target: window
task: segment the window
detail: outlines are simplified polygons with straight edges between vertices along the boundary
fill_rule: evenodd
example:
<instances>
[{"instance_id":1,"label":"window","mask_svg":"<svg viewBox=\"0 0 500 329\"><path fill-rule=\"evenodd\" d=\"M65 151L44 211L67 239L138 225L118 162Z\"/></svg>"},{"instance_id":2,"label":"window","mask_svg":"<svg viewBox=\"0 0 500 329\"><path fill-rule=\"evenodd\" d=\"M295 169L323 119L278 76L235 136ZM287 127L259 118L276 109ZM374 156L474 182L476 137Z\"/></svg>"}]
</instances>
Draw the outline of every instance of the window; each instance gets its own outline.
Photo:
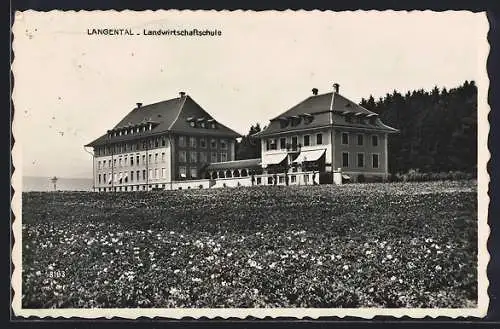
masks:
<instances>
[{"instance_id":1,"label":"window","mask_svg":"<svg viewBox=\"0 0 500 329\"><path fill-rule=\"evenodd\" d=\"M346 145L350 144L349 143L348 133L347 132L343 132L341 136L341 144Z\"/></svg>"},{"instance_id":2,"label":"window","mask_svg":"<svg viewBox=\"0 0 500 329\"><path fill-rule=\"evenodd\" d=\"M280 140L280 149L286 149L286 139L285 137L281 137Z\"/></svg>"},{"instance_id":3,"label":"window","mask_svg":"<svg viewBox=\"0 0 500 329\"><path fill-rule=\"evenodd\" d=\"M101 174L99 174L98 177L98 183L101 184Z\"/></svg>"},{"instance_id":4,"label":"window","mask_svg":"<svg viewBox=\"0 0 500 329\"><path fill-rule=\"evenodd\" d=\"M106 166L106 160L103 160L103 164L102 168L105 168Z\"/></svg>"},{"instance_id":5,"label":"window","mask_svg":"<svg viewBox=\"0 0 500 329\"><path fill-rule=\"evenodd\" d=\"M134 171L131 171L130 174L130 181L133 182L134 180Z\"/></svg>"},{"instance_id":6,"label":"window","mask_svg":"<svg viewBox=\"0 0 500 329\"><path fill-rule=\"evenodd\" d=\"M138 182L140 178L140 172L138 169L136 172L136 178Z\"/></svg>"},{"instance_id":7,"label":"window","mask_svg":"<svg viewBox=\"0 0 500 329\"><path fill-rule=\"evenodd\" d=\"M376 147L377 145L378 147L378 137L377 135L373 135L372 138L372 146Z\"/></svg>"},{"instance_id":8,"label":"window","mask_svg":"<svg viewBox=\"0 0 500 329\"><path fill-rule=\"evenodd\" d=\"M108 168L111 168L112 164L111 160L109 160L108 163Z\"/></svg>"},{"instance_id":9,"label":"window","mask_svg":"<svg viewBox=\"0 0 500 329\"><path fill-rule=\"evenodd\" d=\"M362 134L358 134L357 137L357 144L358 146L362 146L364 143L363 135Z\"/></svg>"},{"instance_id":10,"label":"window","mask_svg":"<svg viewBox=\"0 0 500 329\"><path fill-rule=\"evenodd\" d=\"M377 169L379 168L379 154L372 154L372 168Z\"/></svg>"},{"instance_id":11,"label":"window","mask_svg":"<svg viewBox=\"0 0 500 329\"><path fill-rule=\"evenodd\" d=\"M217 148L217 143L216 139L211 139L210 143L210 147L213 149Z\"/></svg>"},{"instance_id":12,"label":"window","mask_svg":"<svg viewBox=\"0 0 500 329\"><path fill-rule=\"evenodd\" d=\"M124 166L127 166L128 164L128 158L126 155L124 158Z\"/></svg>"},{"instance_id":13,"label":"window","mask_svg":"<svg viewBox=\"0 0 500 329\"><path fill-rule=\"evenodd\" d=\"M134 164L134 160L133 156L130 156L130 166L133 166Z\"/></svg>"},{"instance_id":14,"label":"window","mask_svg":"<svg viewBox=\"0 0 500 329\"><path fill-rule=\"evenodd\" d=\"M217 153L215 152L211 152L211 162L213 163L217 162Z\"/></svg>"},{"instance_id":15,"label":"window","mask_svg":"<svg viewBox=\"0 0 500 329\"><path fill-rule=\"evenodd\" d=\"M186 162L186 151L179 151L179 162Z\"/></svg>"},{"instance_id":16,"label":"window","mask_svg":"<svg viewBox=\"0 0 500 329\"><path fill-rule=\"evenodd\" d=\"M200 138L200 146L201 148L205 148L207 147L207 143L206 138L202 137L204 138Z\"/></svg>"},{"instance_id":17,"label":"window","mask_svg":"<svg viewBox=\"0 0 500 329\"><path fill-rule=\"evenodd\" d=\"M136 157L136 165L139 165L140 156L138 154Z\"/></svg>"},{"instance_id":18,"label":"window","mask_svg":"<svg viewBox=\"0 0 500 329\"><path fill-rule=\"evenodd\" d=\"M269 142L269 146L268 149L271 150L276 150L277 148L276 139L269 139L268 142Z\"/></svg>"},{"instance_id":19,"label":"window","mask_svg":"<svg viewBox=\"0 0 500 329\"><path fill-rule=\"evenodd\" d=\"M154 171L154 178L157 179L159 178L158 173L158 168L155 168Z\"/></svg>"},{"instance_id":20,"label":"window","mask_svg":"<svg viewBox=\"0 0 500 329\"><path fill-rule=\"evenodd\" d=\"M227 150L228 147L227 142L225 139L221 139L220 141L221 149L223 150Z\"/></svg>"},{"instance_id":21,"label":"window","mask_svg":"<svg viewBox=\"0 0 500 329\"><path fill-rule=\"evenodd\" d=\"M101 161L98 161L98 169L101 169Z\"/></svg>"},{"instance_id":22,"label":"window","mask_svg":"<svg viewBox=\"0 0 500 329\"><path fill-rule=\"evenodd\" d=\"M342 152L342 167L346 168L349 167L349 153L347 152Z\"/></svg>"},{"instance_id":23,"label":"window","mask_svg":"<svg viewBox=\"0 0 500 329\"><path fill-rule=\"evenodd\" d=\"M194 121L190 121L190 125L191 127L195 127L195 122Z\"/></svg>"},{"instance_id":24,"label":"window","mask_svg":"<svg viewBox=\"0 0 500 329\"><path fill-rule=\"evenodd\" d=\"M113 167L116 167L116 163L117 161L115 158L113 161Z\"/></svg>"},{"instance_id":25,"label":"window","mask_svg":"<svg viewBox=\"0 0 500 329\"><path fill-rule=\"evenodd\" d=\"M152 162L152 154L148 154L148 163L151 164Z\"/></svg>"},{"instance_id":26,"label":"window","mask_svg":"<svg viewBox=\"0 0 500 329\"><path fill-rule=\"evenodd\" d=\"M153 169L149 169L148 176L149 179L153 178Z\"/></svg>"},{"instance_id":27,"label":"window","mask_svg":"<svg viewBox=\"0 0 500 329\"><path fill-rule=\"evenodd\" d=\"M316 144L319 145L323 144L323 137L322 133L318 133L316 136Z\"/></svg>"},{"instance_id":28,"label":"window","mask_svg":"<svg viewBox=\"0 0 500 329\"><path fill-rule=\"evenodd\" d=\"M103 176L103 183L107 183L106 177L106 173L104 173Z\"/></svg>"},{"instance_id":29,"label":"window","mask_svg":"<svg viewBox=\"0 0 500 329\"><path fill-rule=\"evenodd\" d=\"M180 167L179 168L179 175L181 178L185 178L186 176L186 167L182 166Z\"/></svg>"},{"instance_id":30,"label":"window","mask_svg":"<svg viewBox=\"0 0 500 329\"><path fill-rule=\"evenodd\" d=\"M162 178L166 178L166 168L162 168L161 176Z\"/></svg>"},{"instance_id":31,"label":"window","mask_svg":"<svg viewBox=\"0 0 500 329\"><path fill-rule=\"evenodd\" d=\"M220 155L220 161L223 162L227 161L227 152L221 152Z\"/></svg>"},{"instance_id":32,"label":"window","mask_svg":"<svg viewBox=\"0 0 500 329\"><path fill-rule=\"evenodd\" d=\"M181 147L185 147L186 145L186 141L184 136L179 136L179 140L178 140L180 148Z\"/></svg>"},{"instance_id":33,"label":"window","mask_svg":"<svg viewBox=\"0 0 500 329\"><path fill-rule=\"evenodd\" d=\"M119 158L119 167L123 166L122 165L122 158Z\"/></svg>"},{"instance_id":34,"label":"window","mask_svg":"<svg viewBox=\"0 0 500 329\"><path fill-rule=\"evenodd\" d=\"M142 174L143 177L143 180L146 180L146 170L143 170L142 172L143 176Z\"/></svg>"},{"instance_id":35,"label":"window","mask_svg":"<svg viewBox=\"0 0 500 329\"><path fill-rule=\"evenodd\" d=\"M191 168L190 171L190 177L193 178L197 178L197 168Z\"/></svg>"},{"instance_id":36,"label":"window","mask_svg":"<svg viewBox=\"0 0 500 329\"><path fill-rule=\"evenodd\" d=\"M142 164L145 165L146 163L146 159L145 155L142 155Z\"/></svg>"},{"instance_id":37,"label":"window","mask_svg":"<svg viewBox=\"0 0 500 329\"><path fill-rule=\"evenodd\" d=\"M303 146L309 146L310 144L310 136L308 135L304 135L303 138Z\"/></svg>"},{"instance_id":38,"label":"window","mask_svg":"<svg viewBox=\"0 0 500 329\"><path fill-rule=\"evenodd\" d=\"M197 161L197 152L195 151L191 151L190 154L190 162L192 163L196 163Z\"/></svg>"},{"instance_id":39,"label":"window","mask_svg":"<svg viewBox=\"0 0 500 329\"><path fill-rule=\"evenodd\" d=\"M192 148L196 148L197 144L196 141L196 137L190 137L189 140L189 146Z\"/></svg>"},{"instance_id":40,"label":"window","mask_svg":"<svg viewBox=\"0 0 500 329\"><path fill-rule=\"evenodd\" d=\"M295 150L297 149L298 145L298 138L297 136L293 136L291 139L292 149Z\"/></svg>"},{"instance_id":41,"label":"window","mask_svg":"<svg viewBox=\"0 0 500 329\"><path fill-rule=\"evenodd\" d=\"M162 147L165 147L166 145L166 141L164 137L161 139L161 143Z\"/></svg>"},{"instance_id":42,"label":"window","mask_svg":"<svg viewBox=\"0 0 500 329\"><path fill-rule=\"evenodd\" d=\"M161 162L165 162L165 152L162 152L161 157Z\"/></svg>"},{"instance_id":43,"label":"window","mask_svg":"<svg viewBox=\"0 0 500 329\"><path fill-rule=\"evenodd\" d=\"M207 161L207 153L205 152L200 152L199 157L200 157L199 161L202 163L206 163Z\"/></svg>"},{"instance_id":44,"label":"window","mask_svg":"<svg viewBox=\"0 0 500 329\"><path fill-rule=\"evenodd\" d=\"M364 167L364 153L357 153L357 167L360 168Z\"/></svg>"},{"instance_id":45,"label":"window","mask_svg":"<svg viewBox=\"0 0 500 329\"><path fill-rule=\"evenodd\" d=\"M296 176L295 175L291 175L290 177L290 181L293 183L297 182L296 181Z\"/></svg>"},{"instance_id":46,"label":"window","mask_svg":"<svg viewBox=\"0 0 500 329\"><path fill-rule=\"evenodd\" d=\"M158 153L155 153L155 163L158 163Z\"/></svg>"}]
</instances>

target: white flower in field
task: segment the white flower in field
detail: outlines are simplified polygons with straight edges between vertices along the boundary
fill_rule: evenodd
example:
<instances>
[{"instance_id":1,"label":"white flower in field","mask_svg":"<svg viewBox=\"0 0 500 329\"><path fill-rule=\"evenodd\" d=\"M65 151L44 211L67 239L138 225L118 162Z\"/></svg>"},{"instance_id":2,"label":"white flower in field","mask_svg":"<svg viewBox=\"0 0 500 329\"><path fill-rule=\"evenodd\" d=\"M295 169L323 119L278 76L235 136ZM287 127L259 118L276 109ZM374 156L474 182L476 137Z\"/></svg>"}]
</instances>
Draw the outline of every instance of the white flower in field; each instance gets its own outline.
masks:
<instances>
[{"instance_id":1,"label":"white flower in field","mask_svg":"<svg viewBox=\"0 0 500 329\"><path fill-rule=\"evenodd\" d=\"M401 279L399 279L399 283L401 283L402 285L403 281L402 279Z\"/></svg>"},{"instance_id":2,"label":"white flower in field","mask_svg":"<svg viewBox=\"0 0 500 329\"><path fill-rule=\"evenodd\" d=\"M194 282L201 282L203 281L199 278L192 278L191 281Z\"/></svg>"},{"instance_id":3,"label":"white flower in field","mask_svg":"<svg viewBox=\"0 0 500 329\"><path fill-rule=\"evenodd\" d=\"M344 270L348 270L349 268L349 266L348 265L344 265L343 268Z\"/></svg>"},{"instance_id":4,"label":"white flower in field","mask_svg":"<svg viewBox=\"0 0 500 329\"><path fill-rule=\"evenodd\" d=\"M394 277L393 275L390 279L391 281L395 281L396 279L395 275Z\"/></svg>"},{"instance_id":5,"label":"white flower in field","mask_svg":"<svg viewBox=\"0 0 500 329\"><path fill-rule=\"evenodd\" d=\"M374 288L372 287L368 290L370 293L374 292Z\"/></svg>"},{"instance_id":6,"label":"white flower in field","mask_svg":"<svg viewBox=\"0 0 500 329\"><path fill-rule=\"evenodd\" d=\"M107 253L106 252L102 252L102 256L105 256Z\"/></svg>"},{"instance_id":7,"label":"white flower in field","mask_svg":"<svg viewBox=\"0 0 500 329\"><path fill-rule=\"evenodd\" d=\"M141 267L143 266L143 263L139 263L138 266Z\"/></svg>"},{"instance_id":8,"label":"white flower in field","mask_svg":"<svg viewBox=\"0 0 500 329\"><path fill-rule=\"evenodd\" d=\"M104 267L103 272L107 273L108 269L106 267L105 269Z\"/></svg>"},{"instance_id":9,"label":"white flower in field","mask_svg":"<svg viewBox=\"0 0 500 329\"><path fill-rule=\"evenodd\" d=\"M323 262L319 260L317 261L317 265L321 266L322 264L323 266Z\"/></svg>"},{"instance_id":10,"label":"white flower in field","mask_svg":"<svg viewBox=\"0 0 500 329\"><path fill-rule=\"evenodd\" d=\"M211 276L211 279L214 279L215 278L215 274L211 274L210 278Z\"/></svg>"},{"instance_id":11,"label":"white flower in field","mask_svg":"<svg viewBox=\"0 0 500 329\"><path fill-rule=\"evenodd\" d=\"M138 247L133 247L133 250L140 250L140 248Z\"/></svg>"},{"instance_id":12,"label":"white flower in field","mask_svg":"<svg viewBox=\"0 0 500 329\"><path fill-rule=\"evenodd\" d=\"M276 266L276 262L274 262L270 264L269 267L269 268L274 269Z\"/></svg>"},{"instance_id":13,"label":"white flower in field","mask_svg":"<svg viewBox=\"0 0 500 329\"><path fill-rule=\"evenodd\" d=\"M368 250L364 253L367 255L371 255L372 253L372 251L370 250Z\"/></svg>"},{"instance_id":14,"label":"white flower in field","mask_svg":"<svg viewBox=\"0 0 500 329\"><path fill-rule=\"evenodd\" d=\"M231 257L233 254L234 253L231 252L227 253L227 257Z\"/></svg>"},{"instance_id":15,"label":"white flower in field","mask_svg":"<svg viewBox=\"0 0 500 329\"><path fill-rule=\"evenodd\" d=\"M247 261L247 262L250 267L255 267L257 264L254 260L250 259Z\"/></svg>"},{"instance_id":16,"label":"white flower in field","mask_svg":"<svg viewBox=\"0 0 500 329\"><path fill-rule=\"evenodd\" d=\"M338 260L342 259L342 256L341 255L336 255L336 259L340 259Z\"/></svg>"},{"instance_id":17,"label":"white flower in field","mask_svg":"<svg viewBox=\"0 0 500 329\"><path fill-rule=\"evenodd\" d=\"M119 241L119 239L117 238L113 238L111 239L113 244L114 243L115 243Z\"/></svg>"},{"instance_id":18,"label":"white flower in field","mask_svg":"<svg viewBox=\"0 0 500 329\"><path fill-rule=\"evenodd\" d=\"M76 253L73 251L69 253L71 254L69 255L74 255Z\"/></svg>"},{"instance_id":19,"label":"white flower in field","mask_svg":"<svg viewBox=\"0 0 500 329\"><path fill-rule=\"evenodd\" d=\"M390 254L389 254L385 257L390 260L394 257Z\"/></svg>"},{"instance_id":20,"label":"white flower in field","mask_svg":"<svg viewBox=\"0 0 500 329\"><path fill-rule=\"evenodd\" d=\"M134 255L138 255L139 253L140 252L136 250L135 252L134 250Z\"/></svg>"},{"instance_id":21,"label":"white flower in field","mask_svg":"<svg viewBox=\"0 0 500 329\"><path fill-rule=\"evenodd\" d=\"M52 271L54 268L52 265L49 265L48 268L48 270Z\"/></svg>"},{"instance_id":22,"label":"white flower in field","mask_svg":"<svg viewBox=\"0 0 500 329\"><path fill-rule=\"evenodd\" d=\"M442 267L440 265L436 265L435 270L438 271L442 270Z\"/></svg>"},{"instance_id":23,"label":"white flower in field","mask_svg":"<svg viewBox=\"0 0 500 329\"><path fill-rule=\"evenodd\" d=\"M147 231L150 235L152 232L152 230L147 230Z\"/></svg>"},{"instance_id":24,"label":"white flower in field","mask_svg":"<svg viewBox=\"0 0 500 329\"><path fill-rule=\"evenodd\" d=\"M254 287L253 292L254 294L258 294L259 292L259 290L255 288Z\"/></svg>"},{"instance_id":25,"label":"white flower in field","mask_svg":"<svg viewBox=\"0 0 500 329\"><path fill-rule=\"evenodd\" d=\"M174 295L180 292L180 290L174 287L169 290L169 294Z\"/></svg>"}]
</instances>

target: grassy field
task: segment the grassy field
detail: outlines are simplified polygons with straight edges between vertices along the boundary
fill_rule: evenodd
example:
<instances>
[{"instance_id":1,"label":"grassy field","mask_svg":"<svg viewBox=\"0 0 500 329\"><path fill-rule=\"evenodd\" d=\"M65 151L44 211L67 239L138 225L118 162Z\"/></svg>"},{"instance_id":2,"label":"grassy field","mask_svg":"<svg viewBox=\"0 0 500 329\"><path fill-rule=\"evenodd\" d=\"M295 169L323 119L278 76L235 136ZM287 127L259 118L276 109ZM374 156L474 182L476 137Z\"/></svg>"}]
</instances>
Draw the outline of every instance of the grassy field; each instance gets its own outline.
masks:
<instances>
[{"instance_id":1,"label":"grassy field","mask_svg":"<svg viewBox=\"0 0 500 329\"><path fill-rule=\"evenodd\" d=\"M474 307L477 301L477 188L475 180L457 182L362 184L335 186L262 187L229 189L123 193L47 192L23 193L23 240L22 303L24 308L115 307Z\"/></svg>"}]
</instances>

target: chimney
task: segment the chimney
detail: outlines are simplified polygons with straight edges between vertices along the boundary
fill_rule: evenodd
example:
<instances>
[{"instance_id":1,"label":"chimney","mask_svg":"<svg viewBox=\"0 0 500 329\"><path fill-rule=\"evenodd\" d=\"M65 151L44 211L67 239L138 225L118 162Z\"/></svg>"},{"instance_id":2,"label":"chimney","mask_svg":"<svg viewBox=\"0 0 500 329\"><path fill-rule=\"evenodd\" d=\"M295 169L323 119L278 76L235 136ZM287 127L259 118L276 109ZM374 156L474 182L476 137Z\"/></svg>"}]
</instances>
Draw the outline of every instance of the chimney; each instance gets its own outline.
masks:
<instances>
[{"instance_id":1,"label":"chimney","mask_svg":"<svg viewBox=\"0 0 500 329\"><path fill-rule=\"evenodd\" d=\"M313 88L312 91L312 92L314 96L318 95L318 89L317 88Z\"/></svg>"},{"instance_id":2,"label":"chimney","mask_svg":"<svg viewBox=\"0 0 500 329\"><path fill-rule=\"evenodd\" d=\"M182 91L180 92L179 93L179 94L181 98L185 96L187 94L183 91Z\"/></svg>"},{"instance_id":3,"label":"chimney","mask_svg":"<svg viewBox=\"0 0 500 329\"><path fill-rule=\"evenodd\" d=\"M136 103L137 107L137 108L141 108L143 103Z\"/></svg>"},{"instance_id":4,"label":"chimney","mask_svg":"<svg viewBox=\"0 0 500 329\"><path fill-rule=\"evenodd\" d=\"M334 90L335 93L339 93L339 84L337 83L335 83L333 84Z\"/></svg>"}]
</instances>

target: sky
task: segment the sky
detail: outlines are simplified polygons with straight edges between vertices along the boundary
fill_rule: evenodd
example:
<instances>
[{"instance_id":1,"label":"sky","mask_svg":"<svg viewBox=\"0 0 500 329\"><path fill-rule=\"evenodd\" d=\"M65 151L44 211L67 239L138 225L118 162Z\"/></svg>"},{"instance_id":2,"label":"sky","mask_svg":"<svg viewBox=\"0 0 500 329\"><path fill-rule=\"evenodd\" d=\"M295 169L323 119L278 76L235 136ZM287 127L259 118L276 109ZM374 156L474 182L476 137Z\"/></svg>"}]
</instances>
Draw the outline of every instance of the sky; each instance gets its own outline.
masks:
<instances>
[{"instance_id":1,"label":"sky","mask_svg":"<svg viewBox=\"0 0 500 329\"><path fill-rule=\"evenodd\" d=\"M434 86L452 88L462 84L466 80L484 81L485 64L484 55L488 25L485 13L455 12L358 11L354 12L242 12L188 11L130 12L28 12L16 13L13 27L14 75L13 99L14 103L13 131L19 152L14 164L25 176L92 177L92 156L85 151L83 146L112 128L139 102L149 104L176 97L180 91L185 91L218 121L244 135L256 121L265 126L269 120L311 95L311 88L318 88L320 93L331 92L333 83L340 83L340 94L356 102L371 95L377 98L395 90L402 92L422 88L430 91ZM220 30L222 35L213 37L161 36L143 35L143 29ZM88 29L129 28L135 35L109 36L88 35Z\"/></svg>"}]
</instances>

